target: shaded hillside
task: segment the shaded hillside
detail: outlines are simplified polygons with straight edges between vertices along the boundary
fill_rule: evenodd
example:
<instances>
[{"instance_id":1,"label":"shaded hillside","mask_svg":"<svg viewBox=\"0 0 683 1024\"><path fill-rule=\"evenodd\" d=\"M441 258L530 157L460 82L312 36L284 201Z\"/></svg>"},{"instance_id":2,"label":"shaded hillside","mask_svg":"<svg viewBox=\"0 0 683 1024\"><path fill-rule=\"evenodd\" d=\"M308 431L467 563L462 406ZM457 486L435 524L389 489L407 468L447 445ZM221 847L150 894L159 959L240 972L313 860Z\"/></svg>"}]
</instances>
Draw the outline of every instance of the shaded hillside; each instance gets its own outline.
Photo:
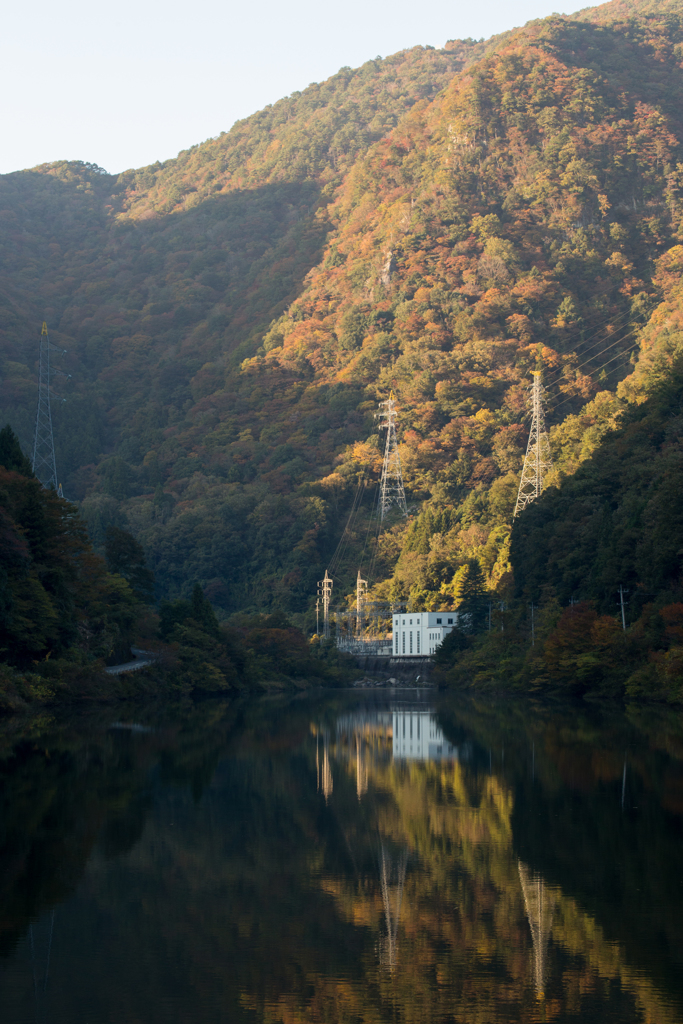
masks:
<instances>
[{"instance_id":1,"label":"shaded hillside","mask_svg":"<svg viewBox=\"0 0 683 1024\"><path fill-rule=\"evenodd\" d=\"M273 604L303 612L336 543L358 479L377 479L376 401L394 388L401 409L402 455L413 509L426 505L400 560L401 527L387 533L375 565L375 592L427 605L457 598L463 572L475 557L490 588L506 576L511 503L526 441L525 404L529 372L542 357L558 423L599 394L573 436L557 435L567 468L589 454L619 414L609 395L630 370L629 359L657 296L652 263L677 240L681 227L682 5L616 4L566 18L554 16L484 44L455 44L443 51L419 48L339 74L238 124L231 131L160 165L112 178L87 165L56 165L1 178L5 291L2 313L4 371L0 404L26 439L31 435L33 365L26 324L48 317L72 378L56 420L67 493L79 499L97 544L109 524L127 525L143 543L164 593L188 595L195 580L222 611ZM352 582L367 529L368 497L337 580L338 589Z\"/></svg>"}]
</instances>

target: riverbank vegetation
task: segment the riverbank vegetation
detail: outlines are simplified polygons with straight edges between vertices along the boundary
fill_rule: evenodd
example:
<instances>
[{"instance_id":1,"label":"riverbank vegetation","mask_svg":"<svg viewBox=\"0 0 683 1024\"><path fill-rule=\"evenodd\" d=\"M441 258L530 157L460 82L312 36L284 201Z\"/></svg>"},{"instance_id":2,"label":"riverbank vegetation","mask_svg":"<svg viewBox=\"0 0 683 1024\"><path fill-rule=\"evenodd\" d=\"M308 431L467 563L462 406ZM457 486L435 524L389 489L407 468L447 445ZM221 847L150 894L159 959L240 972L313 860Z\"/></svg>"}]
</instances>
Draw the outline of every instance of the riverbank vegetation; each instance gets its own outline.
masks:
<instances>
[{"instance_id":1,"label":"riverbank vegetation","mask_svg":"<svg viewBox=\"0 0 683 1024\"><path fill-rule=\"evenodd\" d=\"M565 473L514 521L509 552L510 570L495 587L481 585L463 609L475 608L478 614L468 634L460 634L444 646L437 659L437 676L443 683L529 689L552 688L575 693L680 702L683 698L683 514L679 503L683 487L683 336L679 330L682 290L679 278L652 321L641 372L625 381L618 429L608 429L590 457L582 460L572 474ZM563 454L556 430L554 437L555 454ZM664 261L671 268L672 253ZM571 424L564 437L571 437Z\"/></svg>"},{"instance_id":2,"label":"riverbank vegetation","mask_svg":"<svg viewBox=\"0 0 683 1024\"><path fill-rule=\"evenodd\" d=\"M107 533L104 560L94 552L78 510L36 479L9 425L0 432L0 710L12 710L28 704L112 699L137 694L149 696L167 689L178 694L213 693L338 681L346 677L343 660L328 643L311 647L303 634L282 615L246 617L238 626L220 625L200 586L196 584L190 601L162 602L158 614L153 610L154 580L139 543L123 529L111 527ZM134 681L105 673L105 665L132 660L131 645L137 642L151 650L154 662Z\"/></svg>"}]
</instances>

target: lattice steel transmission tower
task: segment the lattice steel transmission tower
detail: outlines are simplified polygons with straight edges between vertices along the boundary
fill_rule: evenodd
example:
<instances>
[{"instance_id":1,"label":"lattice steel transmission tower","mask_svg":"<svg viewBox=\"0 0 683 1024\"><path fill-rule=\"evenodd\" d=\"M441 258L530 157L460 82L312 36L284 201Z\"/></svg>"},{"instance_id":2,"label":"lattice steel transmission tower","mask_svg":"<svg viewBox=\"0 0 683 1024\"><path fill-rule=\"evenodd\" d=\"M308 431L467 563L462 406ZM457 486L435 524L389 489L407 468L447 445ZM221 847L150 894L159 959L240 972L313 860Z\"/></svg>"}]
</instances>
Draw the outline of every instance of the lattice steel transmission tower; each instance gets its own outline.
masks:
<instances>
[{"instance_id":1,"label":"lattice steel transmission tower","mask_svg":"<svg viewBox=\"0 0 683 1024\"><path fill-rule=\"evenodd\" d=\"M379 403L380 409L378 416L380 423L380 429L386 428L387 433L380 486L379 505L379 518L382 522L395 504L403 516L407 517L407 507L396 434L396 405L393 391L391 391L388 400Z\"/></svg>"},{"instance_id":2,"label":"lattice steel transmission tower","mask_svg":"<svg viewBox=\"0 0 683 1024\"><path fill-rule=\"evenodd\" d=\"M40 342L39 373L39 391L32 464L33 471L44 487L53 486L62 497L61 486L58 482L56 467L51 410L51 375L50 352L64 352L50 344L47 324L43 321Z\"/></svg>"},{"instance_id":3,"label":"lattice steel transmission tower","mask_svg":"<svg viewBox=\"0 0 683 1024\"><path fill-rule=\"evenodd\" d=\"M525 460L520 482L517 500L513 517L515 517L540 495L544 487L544 480L552 465L549 439L545 426L542 406L544 391L541 381L541 371L533 371L534 380L531 389L532 421Z\"/></svg>"},{"instance_id":4,"label":"lattice steel transmission tower","mask_svg":"<svg viewBox=\"0 0 683 1024\"><path fill-rule=\"evenodd\" d=\"M327 640L330 634L329 625L329 608L332 592L333 582L326 569L324 580L318 582L318 598L322 599L323 609L323 635Z\"/></svg>"}]
</instances>

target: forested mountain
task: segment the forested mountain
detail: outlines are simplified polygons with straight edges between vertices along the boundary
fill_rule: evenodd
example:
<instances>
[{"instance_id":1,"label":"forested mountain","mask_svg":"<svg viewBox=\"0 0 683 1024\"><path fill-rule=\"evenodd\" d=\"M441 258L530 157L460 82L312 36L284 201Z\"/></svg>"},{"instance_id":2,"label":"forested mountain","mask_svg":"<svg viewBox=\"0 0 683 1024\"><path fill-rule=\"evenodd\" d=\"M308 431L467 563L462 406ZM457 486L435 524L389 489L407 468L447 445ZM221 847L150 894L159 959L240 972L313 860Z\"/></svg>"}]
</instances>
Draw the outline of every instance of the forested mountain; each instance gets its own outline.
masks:
<instances>
[{"instance_id":1,"label":"forested mountain","mask_svg":"<svg viewBox=\"0 0 683 1024\"><path fill-rule=\"evenodd\" d=\"M364 502L348 529L335 592L351 590L368 532L379 459L376 405L392 388L398 401L401 451L412 518L385 531L372 558L372 593L427 607L457 600L474 579L492 591L508 586L511 515L527 434L527 388L532 368L543 365L558 483L585 461L673 358L683 218L683 2L615 1L570 17L553 16L484 43L457 40L441 51L420 47L340 73L268 108L171 161L115 176L82 162L47 165L0 177L0 412L29 448L34 411L39 326L45 318L65 355L57 360L72 379L58 381L57 452L66 494L79 502L97 546L110 525L128 528L142 543L163 597L189 596L196 582L221 614L275 606L302 615L339 540L356 494Z\"/></svg>"}]
</instances>

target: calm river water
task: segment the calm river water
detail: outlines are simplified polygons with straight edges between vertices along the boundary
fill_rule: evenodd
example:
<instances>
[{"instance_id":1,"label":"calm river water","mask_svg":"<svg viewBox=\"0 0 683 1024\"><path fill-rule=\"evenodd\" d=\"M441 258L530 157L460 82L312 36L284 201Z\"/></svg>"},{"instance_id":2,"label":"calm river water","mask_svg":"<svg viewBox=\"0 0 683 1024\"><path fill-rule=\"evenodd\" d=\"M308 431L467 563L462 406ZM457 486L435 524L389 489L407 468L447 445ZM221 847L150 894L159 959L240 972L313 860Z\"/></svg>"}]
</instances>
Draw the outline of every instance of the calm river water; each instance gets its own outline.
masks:
<instances>
[{"instance_id":1,"label":"calm river water","mask_svg":"<svg viewBox=\"0 0 683 1024\"><path fill-rule=\"evenodd\" d=\"M4 1024L215 1024L226 1022L396 1024L561 1021L683 1023L683 719L678 713L458 699L398 690L330 693L162 709L153 707L5 722L0 725L0 1018Z\"/></svg>"}]
</instances>

